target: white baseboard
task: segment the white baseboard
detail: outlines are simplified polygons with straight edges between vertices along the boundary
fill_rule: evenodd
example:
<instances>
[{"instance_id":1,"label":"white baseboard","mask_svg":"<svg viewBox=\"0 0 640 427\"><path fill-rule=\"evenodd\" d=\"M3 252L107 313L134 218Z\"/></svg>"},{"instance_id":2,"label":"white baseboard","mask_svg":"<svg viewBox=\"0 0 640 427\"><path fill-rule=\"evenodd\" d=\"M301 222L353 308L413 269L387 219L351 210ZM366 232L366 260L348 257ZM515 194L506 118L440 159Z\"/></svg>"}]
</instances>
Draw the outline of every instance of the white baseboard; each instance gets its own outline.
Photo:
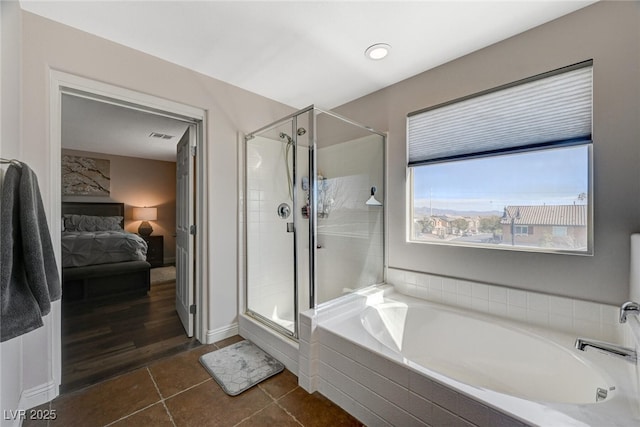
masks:
<instances>
[{"instance_id":1,"label":"white baseboard","mask_svg":"<svg viewBox=\"0 0 640 427\"><path fill-rule=\"evenodd\" d=\"M22 392L20 399L19 406L22 409L29 409L41 405L54 399L59 395L59 386L53 381L47 382L49 383L42 384Z\"/></svg>"},{"instance_id":2,"label":"white baseboard","mask_svg":"<svg viewBox=\"0 0 640 427\"><path fill-rule=\"evenodd\" d=\"M58 384L51 380L50 382L25 390L21 393L18 405L18 410L12 411L5 410L3 416L3 420L9 421L13 421L12 426L17 427L21 426L28 412L28 410L51 401L59 395L59 389Z\"/></svg>"},{"instance_id":3,"label":"white baseboard","mask_svg":"<svg viewBox=\"0 0 640 427\"><path fill-rule=\"evenodd\" d=\"M239 334L239 328L237 323L211 330L208 330L205 336L206 344L210 344Z\"/></svg>"}]
</instances>

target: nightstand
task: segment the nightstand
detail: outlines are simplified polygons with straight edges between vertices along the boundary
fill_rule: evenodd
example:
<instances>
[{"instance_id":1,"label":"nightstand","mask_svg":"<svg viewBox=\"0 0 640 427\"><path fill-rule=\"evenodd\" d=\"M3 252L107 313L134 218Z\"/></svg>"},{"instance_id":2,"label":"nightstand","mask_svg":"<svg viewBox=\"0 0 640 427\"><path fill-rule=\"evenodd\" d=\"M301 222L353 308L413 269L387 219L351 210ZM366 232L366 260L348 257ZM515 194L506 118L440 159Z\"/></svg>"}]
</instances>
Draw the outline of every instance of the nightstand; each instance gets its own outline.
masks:
<instances>
[{"instance_id":1,"label":"nightstand","mask_svg":"<svg viewBox=\"0 0 640 427\"><path fill-rule=\"evenodd\" d=\"M148 247L147 252L146 261L150 263L152 267L162 267L164 264L164 249L163 236L162 235L158 236L141 236L147 243Z\"/></svg>"}]
</instances>

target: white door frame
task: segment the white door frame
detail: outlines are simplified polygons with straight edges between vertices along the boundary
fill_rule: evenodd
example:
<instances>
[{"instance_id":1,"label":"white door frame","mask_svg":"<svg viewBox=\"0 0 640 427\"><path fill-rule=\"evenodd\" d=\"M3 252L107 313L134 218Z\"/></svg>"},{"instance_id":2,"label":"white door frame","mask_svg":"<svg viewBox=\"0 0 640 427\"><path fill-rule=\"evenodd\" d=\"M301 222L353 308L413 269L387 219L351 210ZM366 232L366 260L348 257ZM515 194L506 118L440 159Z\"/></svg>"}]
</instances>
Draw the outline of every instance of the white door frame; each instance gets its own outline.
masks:
<instances>
[{"instance_id":1,"label":"white door frame","mask_svg":"<svg viewBox=\"0 0 640 427\"><path fill-rule=\"evenodd\" d=\"M51 69L50 74L49 136L51 149L49 183L49 190L51 194L51 203L48 209L51 227L52 240L59 272L61 276L61 221L54 218L61 218L62 195L61 186L61 157L62 143L61 139L62 95L66 93L107 102L115 100L117 104L175 118L180 118L195 121L197 129L197 158L196 177L197 187L195 213L195 220L198 228L195 245L195 299L196 309L194 337L206 344L206 338L208 311L208 281L204 280L208 273L207 264L201 260L207 259L208 246L207 242L208 228L206 218L208 208L207 191L207 163L208 151L205 139L206 119L206 110L116 86ZM53 319L52 365L54 382L59 386L61 382L61 329L60 312L56 312L57 319Z\"/></svg>"}]
</instances>

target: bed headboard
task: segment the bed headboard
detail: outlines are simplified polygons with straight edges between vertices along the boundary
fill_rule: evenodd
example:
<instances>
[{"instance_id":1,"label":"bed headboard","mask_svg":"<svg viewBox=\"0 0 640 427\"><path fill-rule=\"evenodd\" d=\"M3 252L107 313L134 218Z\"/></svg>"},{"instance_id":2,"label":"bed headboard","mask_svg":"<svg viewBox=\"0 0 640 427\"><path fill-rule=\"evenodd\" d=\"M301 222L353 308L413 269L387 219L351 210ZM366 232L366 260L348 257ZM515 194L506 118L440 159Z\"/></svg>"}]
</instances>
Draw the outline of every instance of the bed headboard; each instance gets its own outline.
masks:
<instances>
[{"instance_id":1,"label":"bed headboard","mask_svg":"<svg viewBox=\"0 0 640 427\"><path fill-rule=\"evenodd\" d=\"M122 216L123 220L121 225L124 230L124 203L103 203L81 202L62 202L62 214L90 215L93 216Z\"/></svg>"}]
</instances>

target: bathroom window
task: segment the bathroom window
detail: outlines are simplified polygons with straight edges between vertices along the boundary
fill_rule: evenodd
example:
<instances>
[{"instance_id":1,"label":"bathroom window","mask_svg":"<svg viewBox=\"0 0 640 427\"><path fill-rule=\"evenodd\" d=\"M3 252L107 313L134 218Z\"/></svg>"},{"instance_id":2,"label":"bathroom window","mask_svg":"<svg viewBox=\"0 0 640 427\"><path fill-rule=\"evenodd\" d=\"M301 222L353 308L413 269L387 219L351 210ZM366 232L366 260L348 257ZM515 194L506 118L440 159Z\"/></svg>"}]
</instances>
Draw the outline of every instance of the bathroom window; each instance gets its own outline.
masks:
<instances>
[{"instance_id":1,"label":"bathroom window","mask_svg":"<svg viewBox=\"0 0 640 427\"><path fill-rule=\"evenodd\" d=\"M417 243L456 245L512 250L580 254L592 254L592 189L591 185L592 155L591 123L592 103L592 61L587 61L447 103L409 114L407 121L407 139L410 194L408 240Z\"/></svg>"}]
</instances>

